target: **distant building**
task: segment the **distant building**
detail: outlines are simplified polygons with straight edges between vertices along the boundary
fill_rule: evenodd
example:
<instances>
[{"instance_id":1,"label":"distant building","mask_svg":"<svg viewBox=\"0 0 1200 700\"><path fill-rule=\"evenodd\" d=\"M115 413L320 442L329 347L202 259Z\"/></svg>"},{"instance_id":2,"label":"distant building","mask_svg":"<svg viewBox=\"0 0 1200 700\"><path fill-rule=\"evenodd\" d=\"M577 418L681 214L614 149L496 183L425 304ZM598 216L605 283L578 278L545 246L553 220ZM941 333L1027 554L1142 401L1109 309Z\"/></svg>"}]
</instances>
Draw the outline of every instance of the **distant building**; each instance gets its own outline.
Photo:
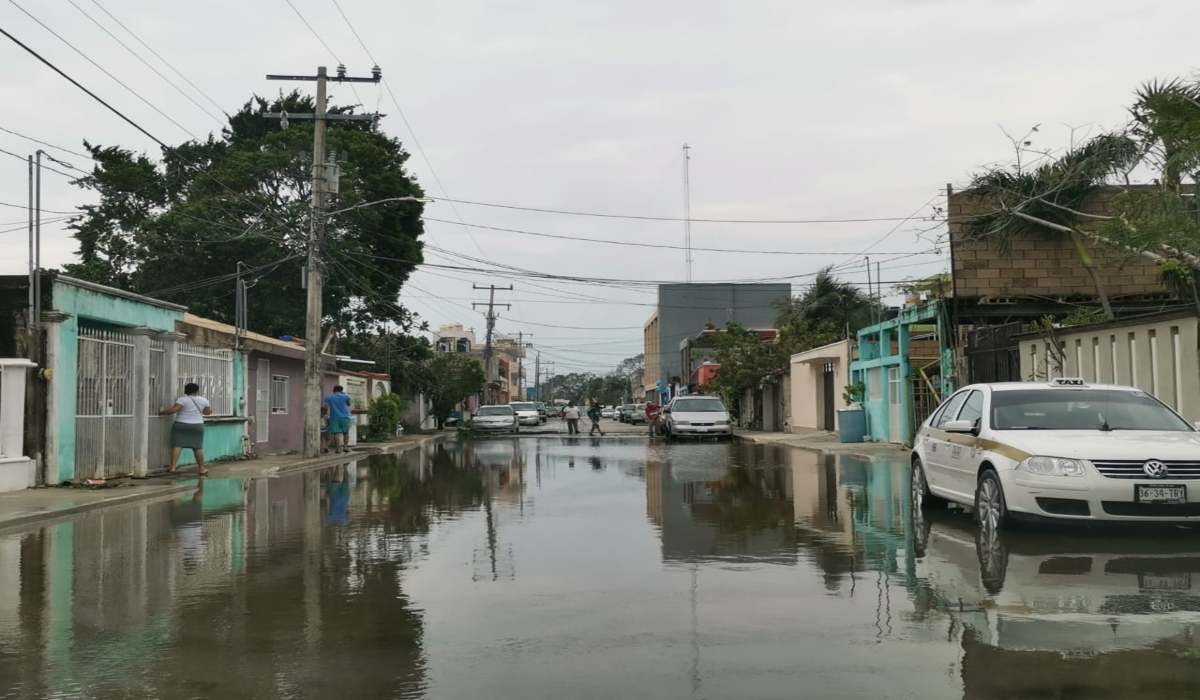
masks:
<instances>
[{"instance_id":1,"label":"distant building","mask_svg":"<svg viewBox=\"0 0 1200 700\"><path fill-rule=\"evenodd\" d=\"M774 328L779 311L776 303L788 300L791 295L791 284L697 284L659 285L658 290L658 307L644 327L645 371L642 384L647 391L653 390L657 381L674 386L685 386L689 378L682 367L681 343L695 337L710 324L720 329L733 322L749 328Z\"/></svg>"},{"instance_id":2,"label":"distant building","mask_svg":"<svg viewBox=\"0 0 1200 700\"><path fill-rule=\"evenodd\" d=\"M524 373L521 361L525 356L525 351L516 336L493 333L493 363L483 363L487 340L479 341L474 330L465 328L462 324L447 324L441 326L433 335L433 345L437 353L465 354L476 360L484 367L487 381L485 395L480 399L486 403L508 403L515 397L519 401L524 392Z\"/></svg>"}]
</instances>

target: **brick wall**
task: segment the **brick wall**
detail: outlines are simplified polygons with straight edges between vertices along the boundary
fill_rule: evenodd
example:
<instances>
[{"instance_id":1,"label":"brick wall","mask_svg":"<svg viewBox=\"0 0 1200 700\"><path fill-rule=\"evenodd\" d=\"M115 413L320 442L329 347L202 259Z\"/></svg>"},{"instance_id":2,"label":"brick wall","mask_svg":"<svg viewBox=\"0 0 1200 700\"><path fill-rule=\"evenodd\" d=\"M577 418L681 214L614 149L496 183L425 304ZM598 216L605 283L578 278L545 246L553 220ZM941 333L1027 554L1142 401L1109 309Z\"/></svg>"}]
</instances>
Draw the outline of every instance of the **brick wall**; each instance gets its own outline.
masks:
<instances>
[{"instance_id":1,"label":"brick wall","mask_svg":"<svg viewBox=\"0 0 1200 700\"><path fill-rule=\"evenodd\" d=\"M1063 299L1083 301L1093 299L1096 295L1091 279L1068 238L1049 232L1031 232L1012 239L1010 253L1002 253L988 243L967 240L964 231L964 218L991 210L988 202L959 193L950 196L948 213L950 238L954 249L953 273L959 298L1010 297L1045 301ZM1156 266L1150 261L1133 260L1132 265L1125 255L1112 253L1088 241L1088 246L1110 298L1117 302L1123 297L1136 298L1145 295L1161 295L1167 293L1157 282ZM1082 212L1107 216L1110 203L1121 192L1116 187L1099 191L1086 201Z\"/></svg>"}]
</instances>

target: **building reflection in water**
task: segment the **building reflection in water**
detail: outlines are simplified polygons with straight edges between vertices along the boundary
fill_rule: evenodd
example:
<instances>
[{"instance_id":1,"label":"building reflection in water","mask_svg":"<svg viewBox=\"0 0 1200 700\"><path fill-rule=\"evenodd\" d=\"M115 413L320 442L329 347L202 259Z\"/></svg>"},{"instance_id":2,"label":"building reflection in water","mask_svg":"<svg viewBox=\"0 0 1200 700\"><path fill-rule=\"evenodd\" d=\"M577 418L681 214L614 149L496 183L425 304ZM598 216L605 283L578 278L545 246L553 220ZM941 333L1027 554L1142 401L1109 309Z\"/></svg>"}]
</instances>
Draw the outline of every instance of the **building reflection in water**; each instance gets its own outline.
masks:
<instances>
[{"instance_id":1,"label":"building reflection in water","mask_svg":"<svg viewBox=\"0 0 1200 700\"><path fill-rule=\"evenodd\" d=\"M414 697L426 689L422 618L403 592L404 568L420 565L432 521L483 507L490 489L497 497L520 498L520 471L491 473L489 478L461 452L424 449L393 457L368 459L323 470L270 479L205 479L203 487L169 502L140 503L34 531L0 537L0 696L39 697L87 690L88 697L308 697L318 694L341 697Z\"/></svg>"}]
</instances>

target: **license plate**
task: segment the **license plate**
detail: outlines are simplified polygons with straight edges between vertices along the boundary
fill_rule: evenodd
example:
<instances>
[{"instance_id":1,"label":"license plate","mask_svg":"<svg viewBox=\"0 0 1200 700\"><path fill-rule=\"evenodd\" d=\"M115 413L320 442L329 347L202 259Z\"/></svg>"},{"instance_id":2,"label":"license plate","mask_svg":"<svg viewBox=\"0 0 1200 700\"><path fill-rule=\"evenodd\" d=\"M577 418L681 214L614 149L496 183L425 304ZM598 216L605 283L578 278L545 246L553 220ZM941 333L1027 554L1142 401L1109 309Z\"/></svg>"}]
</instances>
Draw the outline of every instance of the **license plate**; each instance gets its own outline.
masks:
<instances>
[{"instance_id":1,"label":"license plate","mask_svg":"<svg viewBox=\"0 0 1200 700\"><path fill-rule=\"evenodd\" d=\"M1136 503L1153 503L1182 504L1187 503L1186 485L1150 485L1140 484L1136 486L1135 499Z\"/></svg>"},{"instance_id":2,"label":"license plate","mask_svg":"<svg viewBox=\"0 0 1200 700\"><path fill-rule=\"evenodd\" d=\"M1146 590L1175 591L1189 590L1191 587L1191 575L1187 573L1180 574L1167 574L1163 575L1149 574L1139 574L1139 587Z\"/></svg>"},{"instance_id":3,"label":"license plate","mask_svg":"<svg viewBox=\"0 0 1200 700\"><path fill-rule=\"evenodd\" d=\"M699 432L708 432L710 428L704 427L700 427L696 429Z\"/></svg>"}]
</instances>

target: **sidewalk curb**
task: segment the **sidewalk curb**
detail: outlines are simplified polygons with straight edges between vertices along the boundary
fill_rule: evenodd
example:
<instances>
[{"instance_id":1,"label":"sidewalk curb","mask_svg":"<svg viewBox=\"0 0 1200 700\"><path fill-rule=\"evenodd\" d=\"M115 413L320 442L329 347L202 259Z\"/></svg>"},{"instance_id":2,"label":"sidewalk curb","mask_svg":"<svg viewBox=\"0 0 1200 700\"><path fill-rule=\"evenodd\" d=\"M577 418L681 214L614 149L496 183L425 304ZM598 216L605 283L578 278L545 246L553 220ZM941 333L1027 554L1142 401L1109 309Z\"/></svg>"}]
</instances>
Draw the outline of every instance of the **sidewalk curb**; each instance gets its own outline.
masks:
<instances>
[{"instance_id":1,"label":"sidewalk curb","mask_svg":"<svg viewBox=\"0 0 1200 700\"><path fill-rule=\"evenodd\" d=\"M794 443L777 440L761 440L754 437L735 433L734 436L735 440L747 442L752 444L769 445L777 445L810 452L824 456L835 455L844 455L871 462L883 462L887 460L879 455L861 452L840 451L820 446ZM889 449L899 456L907 455L908 451L904 448Z\"/></svg>"},{"instance_id":2,"label":"sidewalk curb","mask_svg":"<svg viewBox=\"0 0 1200 700\"><path fill-rule=\"evenodd\" d=\"M443 442L455 437L453 433L437 433L432 435L421 435L422 439L379 443L367 443L367 447L360 447L349 453L324 455L320 457L301 461L295 464L277 468L268 474L275 476L321 468L358 460L371 456L385 454L398 454L421 446L425 444Z\"/></svg>"},{"instance_id":3,"label":"sidewalk curb","mask_svg":"<svg viewBox=\"0 0 1200 700\"><path fill-rule=\"evenodd\" d=\"M17 529L26 529L32 526L41 526L53 524L72 519L77 516L95 511L139 502L166 498L195 492L198 487L194 484L183 486L175 486L149 491L138 490L132 493L86 504L81 504L57 510L32 513L0 522L0 533Z\"/></svg>"}]
</instances>

